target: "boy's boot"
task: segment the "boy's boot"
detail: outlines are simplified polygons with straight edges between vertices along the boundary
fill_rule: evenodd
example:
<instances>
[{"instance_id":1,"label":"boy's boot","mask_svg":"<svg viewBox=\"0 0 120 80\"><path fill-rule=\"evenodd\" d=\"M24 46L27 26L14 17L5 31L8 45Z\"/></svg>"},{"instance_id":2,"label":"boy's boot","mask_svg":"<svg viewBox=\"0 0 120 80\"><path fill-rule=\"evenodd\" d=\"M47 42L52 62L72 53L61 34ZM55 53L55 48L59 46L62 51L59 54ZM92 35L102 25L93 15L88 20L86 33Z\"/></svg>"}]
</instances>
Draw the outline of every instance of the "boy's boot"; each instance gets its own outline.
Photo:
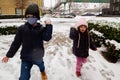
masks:
<instances>
[{"instance_id":1,"label":"boy's boot","mask_svg":"<svg viewBox=\"0 0 120 80\"><path fill-rule=\"evenodd\" d=\"M41 72L41 76L42 80L47 80L47 77L46 72Z\"/></svg>"}]
</instances>

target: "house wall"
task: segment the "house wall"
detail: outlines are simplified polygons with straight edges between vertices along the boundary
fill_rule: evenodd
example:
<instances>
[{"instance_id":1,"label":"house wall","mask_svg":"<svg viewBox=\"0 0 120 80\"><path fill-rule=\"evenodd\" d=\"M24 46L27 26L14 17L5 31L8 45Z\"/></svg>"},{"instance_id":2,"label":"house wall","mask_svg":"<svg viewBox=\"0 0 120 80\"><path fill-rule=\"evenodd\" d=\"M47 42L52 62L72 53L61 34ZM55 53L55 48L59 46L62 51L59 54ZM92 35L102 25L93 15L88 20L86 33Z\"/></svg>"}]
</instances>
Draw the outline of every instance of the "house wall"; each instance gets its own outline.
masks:
<instances>
[{"instance_id":1,"label":"house wall","mask_svg":"<svg viewBox=\"0 0 120 80\"><path fill-rule=\"evenodd\" d=\"M18 5L16 1L18 0L0 0L0 14L3 15L15 15L16 13L16 8L20 8L21 10L19 2ZM27 0L25 1L29 1L25 3L25 7L23 9L23 13L24 13L27 6L32 3L37 3L38 4L40 8L40 12L42 12L43 2L43 0ZM21 1L23 0L19 0L17 1Z\"/></svg>"}]
</instances>

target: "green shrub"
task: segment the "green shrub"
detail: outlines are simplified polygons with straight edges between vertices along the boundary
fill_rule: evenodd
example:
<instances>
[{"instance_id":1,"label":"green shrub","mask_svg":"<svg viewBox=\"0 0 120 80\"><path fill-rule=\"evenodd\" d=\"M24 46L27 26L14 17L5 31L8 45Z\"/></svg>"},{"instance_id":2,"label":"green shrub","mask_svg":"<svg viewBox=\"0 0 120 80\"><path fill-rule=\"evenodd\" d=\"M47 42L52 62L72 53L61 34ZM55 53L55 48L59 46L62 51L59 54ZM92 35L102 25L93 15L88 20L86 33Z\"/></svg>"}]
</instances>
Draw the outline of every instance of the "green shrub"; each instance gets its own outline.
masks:
<instances>
[{"instance_id":1,"label":"green shrub","mask_svg":"<svg viewBox=\"0 0 120 80\"><path fill-rule=\"evenodd\" d=\"M90 32L91 37L92 35L92 40L93 40L96 46L97 47L101 47L101 45L105 45L105 38L101 36L99 36L96 34L92 32Z\"/></svg>"},{"instance_id":2,"label":"green shrub","mask_svg":"<svg viewBox=\"0 0 120 80\"><path fill-rule=\"evenodd\" d=\"M25 16L21 15L0 15L0 19L8 19L19 18L23 18Z\"/></svg>"},{"instance_id":3,"label":"green shrub","mask_svg":"<svg viewBox=\"0 0 120 80\"><path fill-rule=\"evenodd\" d=\"M106 46L104 47L106 47L106 51L102 51L102 54L105 59L110 62L115 63L119 60L117 59L120 59L120 49L118 50L116 50L116 48L114 44L110 44L109 41Z\"/></svg>"},{"instance_id":4,"label":"green shrub","mask_svg":"<svg viewBox=\"0 0 120 80\"><path fill-rule=\"evenodd\" d=\"M115 45L108 42L106 44L105 40L107 39L112 40L117 40L115 41L120 42L120 28L114 28L107 25L103 25L103 27L101 24L101 26L97 24L89 23L89 28L91 35L95 42L95 44L97 47L101 47L101 45L104 45L106 47L106 51L102 51L102 55L106 60L110 62L115 63L120 59L120 50L116 50L116 49ZM102 33L104 37L100 36L99 36L93 32L91 31L93 30L97 31L101 33Z\"/></svg>"},{"instance_id":5,"label":"green shrub","mask_svg":"<svg viewBox=\"0 0 120 80\"><path fill-rule=\"evenodd\" d=\"M88 26L89 24L89 30L92 30L93 29L103 34L103 35L106 39L115 40L118 42L120 42L120 28L117 28L111 27L107 25L101 25L101 26L98 24L89 23Z\"/></svg>"},{"instance_id":6,"label":"green shrub","mask_svg":"<svg viewBox=\"0 0 120 80\"><path fill-rule=\"evenodd\" d=\"M8 26L4 27L0 27L0 34L2 35L6 35L15 34L18 27L14 26Z\"/></svg>"}]
</instances>

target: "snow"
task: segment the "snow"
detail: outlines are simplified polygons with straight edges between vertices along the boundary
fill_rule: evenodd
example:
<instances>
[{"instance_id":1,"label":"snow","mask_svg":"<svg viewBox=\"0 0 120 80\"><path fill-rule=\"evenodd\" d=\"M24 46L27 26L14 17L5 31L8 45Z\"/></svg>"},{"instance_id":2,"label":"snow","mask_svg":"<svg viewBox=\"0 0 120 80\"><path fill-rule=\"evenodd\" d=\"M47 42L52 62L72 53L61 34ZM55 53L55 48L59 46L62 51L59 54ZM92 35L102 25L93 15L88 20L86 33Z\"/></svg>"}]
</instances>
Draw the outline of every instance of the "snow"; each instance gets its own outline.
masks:
<instances>
[{"instance_id":1,"label":"snow","mask_svg":"<svg viewBox=\"0 0 120 80\"><path fill-rule=\"evenodd\" d=\"M82 68L82 76L78 78L77 76L76 78L75 71L76 61L75 57L72 53L71 49L72 45L72 41L73 40L69 39L69 31L71 26L74 26L81 16L78 16L74 18L53 18L49 17L52 21L53 26L53 37L49 42L45 42L45 54L44 58L46 69L47 74L48 76L48 80L119 80L120 78L120 70L119 65L120 67L120 62L114 63L110 63L103 58L100 53L102 49L103 51L105 47L101 47L96 51L91 50L89 51L90 55L87 60L87 63L84 64ZM20 55L20 53L19 55L21 49L20 48L14 57L10 59L8 63L2 63L2 60L0 63L0 80L18 80L19 78L20 72L20 68L21 60L19 59ZM1 35L0 38L0 58L4 57L10 46L12 41L13 41L15 35ZM104 20L108 23L112 23L113 22L118 24L119 22L120 24L120 17L98 17L92 16L88 17L84 16L84 18L85 18L89 21L100 22L98 21ZM15 25L19 26L19 25L23 24L24 21L20 19L16 20L12 19L6 20L0 20L0 26L4 26ZM34 65L32 68L31 73L31 79L29 80L41 80L40 77L40 75L38 67ZM118 43L113 40L111 40L111 43L116 44L117 47L120 48L120 43ZM44 20L48 19L48 17L42 17L40 22L44 25ZM11 21L13 22L15 23L11 23ZM117 26L120 27L120 25ZM103 24L105 23L100 23ZM114 27L114 24L113 25Z\"/></svg>"},{"instance_id":2,"label":"snow","mask_svg":"<svg viewBox=\"0 0 120 80\"><path fill-rule=\"evenodd\" d=\"M0 19L0 27L11 26L16 25L14 26L19 26L23 24L25 21L24 19Z\"/></svg>"}]
</instances>

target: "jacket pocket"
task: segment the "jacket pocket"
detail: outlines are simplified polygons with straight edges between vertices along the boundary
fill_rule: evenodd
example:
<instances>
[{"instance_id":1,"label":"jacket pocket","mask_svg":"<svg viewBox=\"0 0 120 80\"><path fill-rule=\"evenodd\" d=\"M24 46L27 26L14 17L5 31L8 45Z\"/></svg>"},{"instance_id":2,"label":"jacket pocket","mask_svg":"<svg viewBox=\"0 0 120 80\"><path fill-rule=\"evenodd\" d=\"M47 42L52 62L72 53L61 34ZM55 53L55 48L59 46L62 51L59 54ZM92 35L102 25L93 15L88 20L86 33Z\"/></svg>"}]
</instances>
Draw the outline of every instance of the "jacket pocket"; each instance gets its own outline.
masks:
<instances>
[{"instance_id":1,"label":"jacket pocket","mask_svg":"<svg viewBox=\"0 0 120 80\"><path fill-rule=\"evenodd\" d=\"M38 61L42 59L44 55L44 49L40 48L35 48L34 50L33 48L32 54L32 58L34 61Z\"/></svg>"}]
</instances>

